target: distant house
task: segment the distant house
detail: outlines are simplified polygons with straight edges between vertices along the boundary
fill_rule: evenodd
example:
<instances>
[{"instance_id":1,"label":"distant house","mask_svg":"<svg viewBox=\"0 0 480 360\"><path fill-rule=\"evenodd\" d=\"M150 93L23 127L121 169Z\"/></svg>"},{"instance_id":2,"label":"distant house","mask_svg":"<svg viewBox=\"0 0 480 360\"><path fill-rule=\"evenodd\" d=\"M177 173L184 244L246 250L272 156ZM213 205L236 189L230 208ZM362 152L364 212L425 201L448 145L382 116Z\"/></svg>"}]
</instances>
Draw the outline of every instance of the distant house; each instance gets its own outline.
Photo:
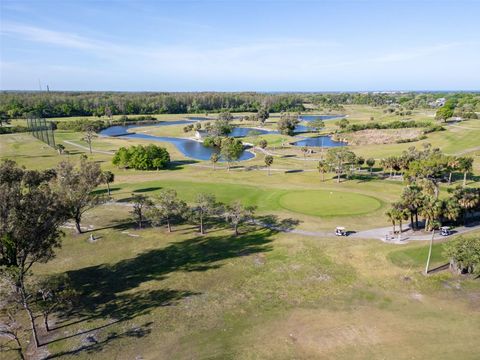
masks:
<instances>
[{"instance_id":1,"label":"distant house","mask_svg":"<svg viewBox=\"0 0 480 360\"><path fill-rule=\"evenodd\" d=\"M446 99L444 98L440 98L435 100L435 107L441 107L445 105L446 101Z\"/></svg>"}]
</instances>

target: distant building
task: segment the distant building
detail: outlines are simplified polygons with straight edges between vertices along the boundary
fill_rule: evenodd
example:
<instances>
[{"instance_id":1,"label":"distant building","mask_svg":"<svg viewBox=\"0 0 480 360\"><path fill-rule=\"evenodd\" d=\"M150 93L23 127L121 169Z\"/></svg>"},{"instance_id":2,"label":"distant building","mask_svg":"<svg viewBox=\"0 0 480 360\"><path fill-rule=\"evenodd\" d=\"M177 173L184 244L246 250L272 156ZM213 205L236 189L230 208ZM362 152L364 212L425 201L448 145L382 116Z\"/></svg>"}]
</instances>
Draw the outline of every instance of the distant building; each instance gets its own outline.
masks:
<instances>
[{"instance_id":1,"label":"distant building","mask_svg":"<svg viewBox=\"0 0 480 360\"><path fill-rule=\"evenodd\" d=\"M440 99L436 99L434 102L430 102L429 105L432 107L441 107L445 105L446 101L446 99L444 98L438 98Z\"/></svg>"}]
</instances>

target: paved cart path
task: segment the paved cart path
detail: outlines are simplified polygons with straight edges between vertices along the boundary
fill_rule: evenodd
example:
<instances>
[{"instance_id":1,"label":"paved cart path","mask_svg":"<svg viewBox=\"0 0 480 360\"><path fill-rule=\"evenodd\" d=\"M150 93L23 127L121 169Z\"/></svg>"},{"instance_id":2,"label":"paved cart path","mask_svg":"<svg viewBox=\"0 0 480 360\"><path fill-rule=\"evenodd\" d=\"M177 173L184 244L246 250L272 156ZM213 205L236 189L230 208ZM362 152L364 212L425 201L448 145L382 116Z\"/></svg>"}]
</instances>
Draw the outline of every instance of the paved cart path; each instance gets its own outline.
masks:
<instances>
[{"instance_id":1,"label":"paved cart path","mask_svg":"<svg viewBox=\"0 0 480 360\"><path fill-rule=\"evenodd\" d=\"M406 231L407 227L404 227L404 231L399 239L397 235L389 240L386 239L386 235L392 233L392 226L387 227L373 228L372 229L355 232L349 234L348 238L361 239L376 239L387 243L398 244L404 244L410 241L426 241L431 239L431 233L423 233L415 234L410 231ZM264 227L282 232L314 237L334 237L335 235L334 231L312 231L279 226L263 223L259 221L255 221L256 224ZM467 233L476 230L480 230L480 223L470 226L463 226L454 228L451 236ZM131 203L110 201L105 205L131 206ZM436 231L436 239L447 237L441 237Z\"/></svg>"}]
</instances>

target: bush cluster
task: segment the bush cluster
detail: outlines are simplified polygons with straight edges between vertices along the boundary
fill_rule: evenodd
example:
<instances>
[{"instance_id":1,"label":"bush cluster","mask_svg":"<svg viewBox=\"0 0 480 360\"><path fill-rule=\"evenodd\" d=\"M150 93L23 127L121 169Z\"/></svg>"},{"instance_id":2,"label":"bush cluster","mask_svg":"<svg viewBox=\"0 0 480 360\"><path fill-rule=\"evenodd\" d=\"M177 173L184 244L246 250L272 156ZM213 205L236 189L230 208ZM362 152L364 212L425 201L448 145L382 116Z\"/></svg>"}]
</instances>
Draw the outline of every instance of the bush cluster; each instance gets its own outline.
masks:
<instances>
[{"instance_id":1,"label":"bush cluster","mask_svg":"<svg viewBox=\"0 0 480 360\"><path fill-rule=\"evenodd\" d=\"M157 170L166 168L170 161L170 155L166 149L153 144L145 146L140 145L127 148L123 147L119 148L115 153L112 162L115 166L126 168L131 168L139 170Z\"/></svg>"},{"instance_id":2,"label":"bush cluster","mask_svg":"<svg viewBox=\"0 0 480 360\"><path fill-rule=\"evenodd\" d=\"M7 134L24 132L28 132L28 128L23 126L1 126L0 129L0 134Z\"/></svg>"},{"instance_id":3,"label":"bush cluster","mask_svg":"<svg viewBox=\"0 0 480 360\"><path fill-rule=\"evenodd\" d=\"M104 129L109 126L105 121L101 120L77 119L78 120L61 121L55 124L58 130L68 130L72 131L79 132L85 131L87 127L91 128L96 132Z\"/></svg>"},{"instance_id":4,"label":"bush cluster","mask_svg":"<svg viewBox=\"0 0 480 360\"><path fill-rule=\"evenodd\" d=\"M443 130L443 129L440 125L436 125L429 121L416 121L412 120L406 121L401 121L399 120L386 123L371 122L364 124L353 124L346 126L344 132L352 132L371 129L392 129L415 128L423 128L434 129L428 132Z\"/></svg>"}]
</instances>

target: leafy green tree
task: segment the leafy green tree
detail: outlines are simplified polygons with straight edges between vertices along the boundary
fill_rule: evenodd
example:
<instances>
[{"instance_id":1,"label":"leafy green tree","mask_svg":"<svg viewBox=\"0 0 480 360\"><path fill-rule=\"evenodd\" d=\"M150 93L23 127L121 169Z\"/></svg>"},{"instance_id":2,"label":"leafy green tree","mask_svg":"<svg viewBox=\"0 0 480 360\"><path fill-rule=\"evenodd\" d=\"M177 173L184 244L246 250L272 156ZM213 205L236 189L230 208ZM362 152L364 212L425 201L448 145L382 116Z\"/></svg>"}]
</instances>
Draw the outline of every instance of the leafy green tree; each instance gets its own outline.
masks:
<instances>
[{"instance_id":1,"label":"leafy green tree","mask_svg":"<svg viewBox=\"0 0 480 360\"><path fill-rule=\"evenodd\" d=\"M425 158L413 161L409 163L407 171L405 172L408 182L417 181L417 183L423 182L423 186L430 184L433 185L433 190L436 198L438 198L439 190L439 183L448 171L448 158L440 153L434 153Z\"/></svg>"},{"instance_id":2,"label":"leafy green tree","mask_svg":"<svg viewBox=\"0 0 480 360\"><path fill-rule=\"evenodd\" d=\"M97 138L97 136L93 127L91 126L86 126L85 130L85 134L83 140L88 143L90 155L91 153L92 155L92 143L95 138Z\"/></svg>"},{"instance_id":3,"label":"leafy green tree","mask_svg":"<svg viewBox=\"0 0 480 360\"><path fill-rule=\"evenodd\" d=\"M129 167L130 157L130 153L128 149L124 147L120 147L115 153L112 160L112 164L120 168L120 167L125 168Z\"/></svg>"},{"instance_id":4,"label":"leafy green tree","mask_svg":"<svg viewBox=\"0 0 480 360\"><path fill-rule=\"evenodd\" d=\"M117 166L127 168L133 168L139 170L157 170L166 168L170 162L170 156L168 152L165 148L152 144L145 146L140 145L131 147L127 149L123 147L116 151L112 160L112 163Z\"/></svg>"},{"instance_id":5,"label":"leafy green tree","mask_svg":"<svg viewBox=\"0 0 480 360\"><path fill-rule=\"evenodd\" d=\"M438 109L435 116L437 120L441 120L445 122L450 118L453 117L454 112L453 109L447 106L443 106Z\"/></svg>"},{"instance_id":6,"label":"leafy green tree","mask_svg":"<svg viewBox=\"0 0 480 360\"><path fill-rule=\"evenodd\" d=\"M238 228L240 224L252 218L254 213L255 208L250 206L245 207L238 200L232 204L226 207L224 214L226 221L231 224L234 230L235 237L239 235Z\"/></svg>"},{"instance_id":7,"label":"leafy green tree","mask_svg":"<svg viewBox=\"0 0 480 360\"><path fill-rule=\"evenodd\" d=\"M268 145L268 144L267 140L263 139L260 139L259 143L258 141L258 146L262 149L266 149Z\"/></svg>"},{"instance_id":8,"label":"leafy green tree","mask_svg":"<svg viewBox=\"0 0 480 360\"><path fill-rule=\"evenodd\" d=\"M4 279L15 288L15 297L18 304L24 309L28 316L35 346L39 347L39 341L35 323L35 318L31 306L32 294L27 287L27 278L31 272L34 265L38 263L45 263L53 258L55 249L61 246L61 233L60 227L69 216L59 196L54 192L49 183L51 176L43 172L25 170L18 167L14 161L5 161L0 166L0 271Z\"/></svg>"},{"instance_id":9,"label":"leafy green tree","mask_svg":"<svg viewBox=\"0 0 480 360\"><path fill-rule=\"evenodd\" d=\"M365 163L365 159L362 157L360 156L356 158L356 163L359 167L360 169Z\"/></svg>"},{"instance_id":10,"label":"leafy green tree","mask_svg":"<svg viewBox=\"0 0 480 360\"><path fill-rule=\"evenodd\" d=\"M61 144L57 144L55 147L59 154L60 155L62 155L63 154L65 150L65 146Z\"/></svg>"},{"instance_id":11,"label":"leafy green tree","mask_svg":"<svg viewBox=\"0 0 480 360\"><path fill-rule=\"evenodd\" d=\"M336 122L336 124L339 128L343 130L347 128L349 124L349 123L348 119L344 118L342 118L342 119Z\"/></svg>"},{"instance_id":12,"label":"leafy green tree","mask_svg":"<svg viewBox=\"0 0 480 360\"><path fill-rule=\"evenodd\" d=\"M293 136L295 128L299 121L297 116L289 114L282 114L280 119L277 124L278 131L283 135Z\"/></svg>"},{"instance_id":13,"label":"leafy green tree","mask_svg":"<svg viewBox=\"0 0 480 360\"><path fill-rule=\"evenodd\" d=\"M316 119L307 123L307 126L312 129L312 131L318 132L323 131L321 130L325 128L325 124L323 120L321 119Z\"/></svg>"},{"instance_id":14,"label":"leafy green tree","mask_svg":"<svg viewBox=\"0 0 480 360\"><path fill-rule=\"evenodd\" d=\"M470 274L480 275L480 237L459 237L445 244L444 252L450 259L451 267L459 272L472 273Z\"/></svg>"},{"instance_id":15,"label":"leafy green tree","mask_svg":"<svg viewBox=\"0 0 480 360\"><path fill-rule=\"evenodd\" d=\"M97 163L82 159L77 167L67 161L63 161L59 163L56 169L57 176L54 181L54 185L59 196L66 209L69 218L74 220L77 233L82 233L81 224L81 220L84 213L89 210L105 201L104 197L93 192L97 186L103 182L102 171Z\"/></svg>"},{"instance_id":16,"label":"leafy green tree","mask_svg":"<svg viewBox=\"0 0 480 360\"><path fill-rule=\"evenodd\" d=\"M268 170L268 174L270 177L270 168L273 163L273 156L269 155L266 155L264 159L265 164Z\"/></svg>"},{"instance_id":17,"label":"leafy green tree","mask_svg":"<svg viewBox=\"0 0 480 360\"><path fill-rule=\"evenodd\" d=\"M256 115L257 120L259 121L262 126L263 126L266 121L269 117L269 112L267 108L265 107L261 107L258 111Z\"/></svg>"},{"instance_id":18,"label":"leafy green tree","mask_svg":"<svg viewBox=\"0 0 480 360\"><path fill-rule=\"evenodd\" d=\"M231 162L237 161L240 157L243 151L243 145L241 141L237 139L233 138L225 138L222 140L220 152L222 157L227 163L227 168L230 172L230 166Z\"/></svg>"},{"instance_id":19,"label":"leafy green tree","mask_svg":"<svg viewBox=\"0 0 480 360\"><path fill-rule=\"evenodd\" d=\"M327 152L326 161L332 169L336 172L337 176L337 182L340 182L341 175L345 173L350 165L354 163L357 156L351 151L341 147L336 147L328 150Z\"/></svg>"},{"instance_id":20,"label":"leafy green tree","mask_svg":"<svg viewBox=\"0 0 480 360\"><path fill-rule=\"evenodd\" d=\"M226 136L230 134L232 132L233 128L229 121L224 119L218 119L213 122L209 129L209 134L215 137L218 136Z\"/></svg>"},{"instance_id":21,"label":"leafy green tree","mask_svg":"<svg viewBox=\"0 0 480 360\"><path fill-rule=\"evenodd\" d=\"M145 213L147 209L153 206L153 202L149 198L144 195L138 194L132 194L132 200L131 198L132 206L132 210L131 212L133 220L137 223L139 228L142 229L145 218Z\"/></svg>"},{"instance_id":22,"label":"leafy green tree","mask_svg":"<svg viewBox=\"0 0 480 360\"><path fill-rule=\"evenodd\" d=\"M223 121L229 122L233 120L234 118L230 111L226 110L221 112L220 112L217 119Z\"/></svg>"},{"instance_id":23,"label":"leafy green tree","mask_svg":"<svg viewBox=\"0 0 480 360\"><path fill-rule=\"evenodd\" d=\"M35 304L42 313L44 321L44 326L47 332L50 331L49 320L49 316L56 311L60 310L65 311L70 310L79 299L79 294L71 285L66 277L58 276L52 276L54 277L43 278L36 286L37 297L35 300Z\"/></svg>"},{"instance_id":24,"label":"leafy green tree","mask_svg":"<svg viewBox=\"0 0 480 360\"><path fill-rule=\"evenodd\" d=\"M183 201L179 199L175 190L170 189L162 191L159 195L155 197L154 205L149 207L147 211L147 217L155 227L166 223L167 225L168 232L172 232L171 223L180 220L187 212L187 204Z\"/></svg>"},{"instance_id":25,"label":"leafy green tree","mask_svg":"<svg viewBox=\"0 0 480 360\"><path fill-rule=\"evenodd\" d=\"M197 195L196 201L192 209L192 213L194 220L198 221L199 225L199 230L202 235L205 234L205 228L204 223L207 218L212 215L216 213L218 209L218 205L216 202L215 196L211 194L206 194L202 193Z\"/></svg>"}]
</instances>

